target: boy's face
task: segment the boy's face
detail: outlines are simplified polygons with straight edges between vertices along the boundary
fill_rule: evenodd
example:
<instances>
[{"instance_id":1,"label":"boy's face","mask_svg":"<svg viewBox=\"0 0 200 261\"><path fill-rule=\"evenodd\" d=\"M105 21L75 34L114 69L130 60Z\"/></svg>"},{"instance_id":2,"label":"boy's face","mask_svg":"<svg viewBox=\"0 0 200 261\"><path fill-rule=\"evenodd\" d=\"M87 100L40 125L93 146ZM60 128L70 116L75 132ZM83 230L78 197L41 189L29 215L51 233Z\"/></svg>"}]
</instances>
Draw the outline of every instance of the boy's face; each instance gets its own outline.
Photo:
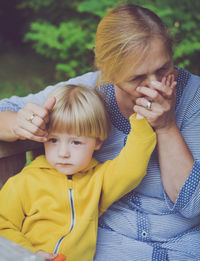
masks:
<instances>
[{"instance_id":1,"label":"boy's face","mask_svg":"<svg viewBox=\"0 0 200 261\"><path fill-rule=\"evenodd\" d=\"M45 151L45 155L48 162L56 169L60 172L64 174L73 174L79 171L84 169L88 165L91 160L94 150L98 150L102 144L94 138L82 136L77 136L72 134L60 133L49 133L47 142L44 143Z\"/></svg>"}]
</instances>

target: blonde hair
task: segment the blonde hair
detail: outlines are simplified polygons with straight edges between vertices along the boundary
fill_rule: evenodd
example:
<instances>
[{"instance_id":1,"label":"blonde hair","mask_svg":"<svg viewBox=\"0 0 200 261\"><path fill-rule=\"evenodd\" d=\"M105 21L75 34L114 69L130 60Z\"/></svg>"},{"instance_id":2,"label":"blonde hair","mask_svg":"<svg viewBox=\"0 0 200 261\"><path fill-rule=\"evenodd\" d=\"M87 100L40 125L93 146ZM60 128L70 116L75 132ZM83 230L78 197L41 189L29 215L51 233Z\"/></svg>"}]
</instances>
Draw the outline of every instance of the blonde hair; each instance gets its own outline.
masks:
<instances>
[{"instance_id":1,"label":"blonde hair","mask_svg":"<svg viewBox=\"0 0 200 261\"><path fill-rule=\"evenodd\" d=\"M148 9L131 4L124 4L110 10L106 16L101 20L97 28L95 43L95 65L102 73L102 82L110 82L114 83L123 76L127 69L133 68L141 62L150 50L150 46L152 39L161 39L166 46L166 50L172 57L172 40L165 25L159 17L153 12Z\"/></svg>"},{"instance_id":2,"label":"blonde hair","mask_svg":"<svg viewBox=\"0 0 200 261\"><path fill-rule=\"evenodd\" d=\"M75 134L78 136L84 136L96 138L102 141L106 139L109 134L111 124L109 118L108 114L104 105L104 102L99 92L95 89L90 88L85 86L77 85L61 85L52 92L49 97L56 97L56 103L50 115L50 120L48 124L48 130L58 132L65 132L71 134Z\"/></svg>"}]
</instances>

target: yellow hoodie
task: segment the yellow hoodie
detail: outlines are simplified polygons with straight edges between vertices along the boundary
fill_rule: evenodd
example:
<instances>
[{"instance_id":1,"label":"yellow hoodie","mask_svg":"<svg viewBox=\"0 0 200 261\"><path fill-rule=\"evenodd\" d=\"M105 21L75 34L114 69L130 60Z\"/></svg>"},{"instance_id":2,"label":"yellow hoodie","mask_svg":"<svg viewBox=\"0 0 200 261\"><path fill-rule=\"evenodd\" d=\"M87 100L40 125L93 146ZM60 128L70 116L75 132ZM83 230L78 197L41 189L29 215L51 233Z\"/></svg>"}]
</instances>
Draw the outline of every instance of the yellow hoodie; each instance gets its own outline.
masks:
<instances>
[{"instance_id":1,"label":"yellow hoodie","mask_svg":"<svg viewBox=\"0 0 200 261\"><path fill-rule=\"evenodd\" d=\"M119 156L102 164L98 163L95 159L92 159L88 167L82 171L69 176L60 173L56 170L46 161L45 156L40 156L29 165L23 169L21 173L9 179L0 192L0 235L25 247L34 252L41 250L51 253L64 253L67 257L67 261L86 261L93 260L95 252L98 218L112 203L120 198L137 186L145 175L149 159L156 143L156 136L146 119L136 119L132 115L131 120L132 129L128 137L126 145L122 150Z\"/></svg>"}]
</instances>

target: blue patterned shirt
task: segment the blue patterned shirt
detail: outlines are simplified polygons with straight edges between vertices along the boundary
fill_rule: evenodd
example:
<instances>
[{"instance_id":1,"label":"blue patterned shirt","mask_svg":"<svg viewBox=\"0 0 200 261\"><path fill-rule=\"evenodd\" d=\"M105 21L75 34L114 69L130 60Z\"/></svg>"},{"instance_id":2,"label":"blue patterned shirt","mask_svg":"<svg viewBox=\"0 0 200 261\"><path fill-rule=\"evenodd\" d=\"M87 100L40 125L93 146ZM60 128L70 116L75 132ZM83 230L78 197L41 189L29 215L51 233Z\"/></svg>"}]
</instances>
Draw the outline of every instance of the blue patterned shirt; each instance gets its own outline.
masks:
<instances>
[{"instance_id":1,"label":"blue patterned shirt","mask_svg":"<svg viewBox=\"0 0 200 261\"><path fill-rule=\"evenodd\" d=\"M147 174L139 186L120 200L113 204L99 220L99 225L95 261L133 261L168 260L173 261L200 260L200 134L200 77L191 74L183 69L179 69L179 73L177 79L177 98L175 114L177 124L195 160L191 173L181 189L175 204L172 203L165 192L162 185L156 148L152 155L147 170ZM115 97L113 84L99 87L106 95L105 99L112 123L112 129L108 138L104 143L101 149L95 153L95 157L102 162L117 156L126 142L126 137L130 130L129 122L120 112ZM16 96L0 101L0 110L11 110L16 111L23 107L28 102L34 102L41 105L49 92L62 83L48 87L39 93L22 98ZM94 88L99 72L93 72L70 80L64 83L84 84Z\"/></svg>"}]
</instances>

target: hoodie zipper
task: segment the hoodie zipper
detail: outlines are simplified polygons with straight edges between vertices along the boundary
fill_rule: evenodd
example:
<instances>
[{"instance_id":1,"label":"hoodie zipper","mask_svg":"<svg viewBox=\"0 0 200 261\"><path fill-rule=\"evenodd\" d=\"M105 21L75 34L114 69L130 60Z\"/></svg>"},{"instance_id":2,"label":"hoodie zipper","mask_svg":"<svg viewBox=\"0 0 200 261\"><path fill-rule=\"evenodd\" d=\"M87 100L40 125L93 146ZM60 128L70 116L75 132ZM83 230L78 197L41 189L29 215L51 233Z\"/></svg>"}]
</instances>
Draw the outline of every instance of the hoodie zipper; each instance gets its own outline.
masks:
<instances>
[{"instance_id":1,"label":"hoodie zipper","mask_svg":"<svg viewBox=\"0 0 200 261\"><path fill-rule=\"evenodd\" d=\"M69 231L57 241L55 248L53 253L56 254L57 254L61 244L64 239L72 230L75 224L75 213L74 200L74 196L73 189L71 188L69 189L68 190L70 204L71 216L71 223ZM67 177L69 181L70 179L72 183L72 175L69 175Z\"/></svg>"}]
</instances>

